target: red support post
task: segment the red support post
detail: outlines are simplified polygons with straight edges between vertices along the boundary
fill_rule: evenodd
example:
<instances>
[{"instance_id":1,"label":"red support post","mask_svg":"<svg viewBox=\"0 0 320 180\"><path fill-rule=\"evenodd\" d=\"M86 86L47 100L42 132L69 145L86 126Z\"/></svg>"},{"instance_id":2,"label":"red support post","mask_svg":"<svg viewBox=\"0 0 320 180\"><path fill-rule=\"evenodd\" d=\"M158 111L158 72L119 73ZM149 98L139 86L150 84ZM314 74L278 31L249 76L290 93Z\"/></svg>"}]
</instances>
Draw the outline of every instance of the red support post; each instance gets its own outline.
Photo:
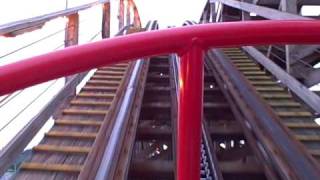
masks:
<instances>
[{"instance_id":1,"label":"red support post","mask_svg":"<svg viewBox=\"0 0 320 180\"><path fill-rule=\"evenodd\" d=\"M202 111L203 101L203 51L201 47L193 44L189 50L181 56L180 66L179 83L178 128L177 130L178 134L177 175L178 180L194 180L200 178L200 153L201 131L201 125L203 110Z\"/></svg>"}]
</instances>

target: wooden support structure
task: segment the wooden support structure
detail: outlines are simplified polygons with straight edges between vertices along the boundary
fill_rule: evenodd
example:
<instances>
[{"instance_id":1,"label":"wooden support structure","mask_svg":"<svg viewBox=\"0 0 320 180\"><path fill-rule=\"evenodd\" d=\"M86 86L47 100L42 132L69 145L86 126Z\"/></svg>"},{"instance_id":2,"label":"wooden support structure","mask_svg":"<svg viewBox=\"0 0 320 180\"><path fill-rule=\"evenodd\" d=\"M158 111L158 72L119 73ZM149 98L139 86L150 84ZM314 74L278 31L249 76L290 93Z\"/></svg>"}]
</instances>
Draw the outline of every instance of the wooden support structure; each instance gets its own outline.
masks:
<instances>
[{"instance_id":1,"label":"wooden support structure","mask_svg":"<svg viewBox=\"0 0 320 180\"><path fill-rule=\"evenodd\" d=\"M74 13L76 14L72 14L67 17L68 19L67 26L66 24L65 39L65 47L73 46L78 44L79 34L79 17L78 13Z\"/></svg>"},{"instance_id":2,"label":"wooden support structure","mask_svg":"<svg viewBox=\"0 0 320 180\"><path fill-rule=\"evenodd\" d=\"M2 25L0 25L0 37L1 35L8 36L15 36L41 28L45 23L51 20L55 19L59 17L68 16L74 14L75 14L80 11L87 9L96 5L106 2L110 0L100 0L102 1L90 3L80 6L64 10L35 17L18 21Z\"/></svg>"},{"instance_id":3,"label":"wooden support structure","mask_svg":"<svg viewBox=\"0 0 320 180\"><path fill-rule=\"evenodd\" d=\"M305 103L312 108L315 112L320 113L320 108L319 104L320 100L320 97L311 91L295 79L284 71L278 66L275 64L263 54L253 47L249 46L243 47L243 49L252 57L262 65L269 71L278 79L285 85L290 89L299 97L304 100Z\"/></svg>"},{"instance_id":4,"label":"wooden support structure","mask_svg":"<svg viewBox=\"0 0 320 180\"><path fill-rule=\"evenodd\" d=\"M124 0L120 0L119 3L119 12L118 16L119 22L119 30L124 27Z\"/></svg>"},{"instance_id":5,"label":"wooden support structure","mask_svg":"<svg viewBox=\"0 0 320 180\"><path fill-rule=\"evenodd\" d=\"M111 37L110 36L110 2L103 4L103 9L102 26L102 37L103 39Z\"/></svg>"},{"instance_id":6,"label":"wooden support structure","mask_svg":"<svg viewBox=\"0 0 320 180\"><path fill-rule=\"evenodd\" d=\"M127 0L126 11L126 25L130 25L131 21L131 15L132 1L131 0Z\"/></svg>"},{"instance_id":7,"label":"wooden support structure","mask_svg":"<svg viewBox=\"0 0 320 180\"><path fill-rule=\"evenodd\" d=\"M73 46L78 44L79 36L79 14L77 13L73 14L72 14L67 17L68 19L68 23L67 21L65 32L65 47ZM69 76L65 79L66 84L72 78L73 77ZM75 94L75 90L76 92L75 88L74 90L71 94L71 95Z\"/></svg>"},{"instance_id":8,"label":"wooden support structure","mask_svg":"<svg viewBox=\"0 0 320 180\"><path fill-rule=\"evenodd\" d=\"M131 3L133 7L134 18L134 22L133 23L135 27L141 27L141 22L138 10L136 5L133 0L128 0L132 2Z\"/></svg>"},{"instance_id":9,"label":"wooden support structure","mask_svg":"<svg viewBox=\"0 0 320 180\"><path fill-rule=\"evenodd\" d=\"M261 16L268 19L279 20L312 20L312 18L305 17L298 15L293 14L285 12L282 12L278 10L266 7L264 7L248 3L244 2L237 1L233 0L210 0L210 2L221 2L221 3L231 7L235 8L248 12L253 12L260 16Z\"/></svg>"}]
</instances>

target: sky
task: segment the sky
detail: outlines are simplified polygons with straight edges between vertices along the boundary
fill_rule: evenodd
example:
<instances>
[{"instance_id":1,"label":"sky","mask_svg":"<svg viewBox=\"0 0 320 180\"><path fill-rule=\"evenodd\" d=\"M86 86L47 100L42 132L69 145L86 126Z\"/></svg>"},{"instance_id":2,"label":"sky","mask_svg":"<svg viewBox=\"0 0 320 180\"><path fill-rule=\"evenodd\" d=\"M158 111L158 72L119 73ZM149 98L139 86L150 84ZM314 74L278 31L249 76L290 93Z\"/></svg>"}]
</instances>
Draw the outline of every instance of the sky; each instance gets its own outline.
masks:
<instances>
[{"instance_id":1,"label":"sky","mask_svg":"<svg viewBox=\"0 0 320 180\"><path fill-rule=\"evenodd\" d=\"M28 123L30 119L36 115L41 109L63 86L65 82L63 78L57 80L48 82L19 91L12 95L13 99L9 102L5 101L0 104L0 114L1 118L0 125L0 150L16 135L16 133L20 130ZM65 25L67 18L59 18L49 22L41 29L12 38L8 38L0 37L0 65L8 64L29 57L63 48L64 32ZM149 20L158 20L162 28L171 25L180 26L186 19L198 21L206 0L191 0L187 1L181 0L146 0L136 0L142 23L145 25ZM0 25L11 22L41 15L65 9L66 5L66 0L36 0L20 1L18 7L16 1L4 0L0 0ZM79 44L87 43L93 36L99 32L101 28L102 6L97 6L80 12L80 19ZM118 23L116 14L118 10L118 5L117 0L111 0L111 35L117 34ZM36 144L42 139L44 132L48 131L54 123L50 118L45 126L28 146L29 149ZM22 50L7 56L6 55L15 50L43 37L61 31L54 36ZM95 0L68 0L68 8L73 7L92 2ZM77 88L79 91L83 83ZM101 39L99 35L95 40Z\"/></svg>"},{"instance_id":2,"label":"sky","mask_svg":"<svg viewBox=\"0 0 320 180\"><path fill-rule=\"evenodd\" d=\"M59 79L31 87L21 92L16 92L17 96L13 100L6 104L0 102L0 149L4 147L15 135L18 131L26 125L31 118L36 115L47 102L64 86L64 79ZM4 65L25 58L63 48L64 35L63 30L52 38L47 39L11 55L3 56L38 39L61 30L65 28L66 18L59 18L49 22L41 29L12 38L8 38L0 37L0 65ZM198 21L205 4L207 0L135 0L143 24L145 25L148 20L158 20L160 27L165 27L173 25L179 26L186 20L191 20ZM17 1L5 0L0 0L0 25L15 21L65 9L66 7L66 0L36 0L20 1L17 6ZM81 12L80 13L80 37L79 44L87 43L93 36L99 32L101 24L102 10L100 5ZM116 13L118 10L118 5L117 0L111 0L111 34L114 35L117 31L118 25ZM43 132L47 131L53 124L53 120L51 118L46 125L28 147L29 148L38 143L43 138ZM68 0L68 7L75 7L86 3L93 2L93 0ZM317 15L320 14L320 9L306 7L302 11L309 15L313 14ZM15 119L7 126L5 125L13 119ZM22 112L19 116L15 117L18 112ZM94 41L101 39L99 35ZM2 126L6 126L5 130L1 130ZM35 102L30 102L37 97ZM0 100L5 97L0 97ZM30 105L27 109L24 108ZM78 89L83 85L81 84Z\"/></svg>"}]
</instances>

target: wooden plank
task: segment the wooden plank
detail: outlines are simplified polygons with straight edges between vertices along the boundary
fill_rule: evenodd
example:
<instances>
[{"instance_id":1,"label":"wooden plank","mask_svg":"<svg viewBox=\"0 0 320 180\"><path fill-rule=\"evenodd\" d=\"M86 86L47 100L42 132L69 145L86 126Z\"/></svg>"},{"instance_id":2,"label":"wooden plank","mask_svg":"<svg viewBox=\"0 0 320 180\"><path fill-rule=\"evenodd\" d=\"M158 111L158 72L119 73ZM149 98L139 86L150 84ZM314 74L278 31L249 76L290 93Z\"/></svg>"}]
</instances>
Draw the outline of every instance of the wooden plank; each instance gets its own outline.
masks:
<instances>
[{"instance_id":1,"label":"wooden plank","mask_svg":"<svg viewBox=\"0 0 320 180\"><path fill-rule=\"evenodd\" d=\"M76 86L80 83L87 73L82 73L74 76L56 96L49 102L45 106L36 116L32 118L26 126L0 151L0 175L3 174L16 158L24 149L47 121L54 112L61 102L63 102L66 97L74 90Z\"/></svg>"},{"instance_id":2,"label":"wooden plank","mask_svg":"<svg viewBox=\"0 0 320 180\"><path fill-rule=\"evenodd\" d=\"M253 12L260 16L261 16L268 19L277 20L312 20L312 18L309 18L293 14L285 12L282 12L278 10L266 7L264 7L248 3L244 2L237 1L233 0L210 0L210 2L220 2L228 6L242 10L248 12Z\"/></svg>"},{"instance_id":3,"label":"wooden plank","mask_svg":"<svg viewBox=\"0 0 320 180\"><path fill-rule=\"evenodd\" d=\"M74 146L70 146L52 145L38 145L33 148L33 151L40 152L48 152L61 153L78 154L87 154L89 153L91 149L90 147Z\"/></svg>"},{"instance_id":4,"label":"wooden plank","mask_svg":"<svg viewBox=\"0 0 320 180\"><path fill-rule=\"evenodd\" d=\"M88 120L74 120L62 119L58 119L60 120L55 120L55 125L65 125L63 126L69 125L86 126L100 126L102 125L102 121Z\"/></svg>"},{"instance_id":5,"label":"wooden plank","mask_svg":"<svg viewBox=\"0 0 320 180\"><path fill-rule=\"evenodd\" d=\"M111 104L111 102L94 101L93 101L77 100L73 100L69 103L72 105L87 106L110 106Z\"/></svg>"},{"instance_id":6,"label":"wooden plank","mask_svg":"<svg viewBox=\"0 0 320 180\"><path fill-rule=\"evenodd\" d=\"M263 98L268 99L291 99L292 97L291 95L287 94L282 94L278 93L278 94L268 92L266 93L260 93Z\"/></svg>"},{"instance_id":7,"label":"wooden plank","mask_svg":"<svg viewBox=\"0 0 320 180\"><path fill-rule=\"evenodd\" d=\"M96 138L97 134L97 133L80 132L70 132L54 131L50 131L46 133L45 136L49 137L64 138L68 138L85 139L90 139L94 140Z\"/></svg>"},{"instance_id":8,"label":"wooden plank","mask_svg":"<svg viewBox=\"0 0 320 180\"><path fill-rule=\"evenodd\" d=\"M99 1L95 1L97 2L90 3L80 6L72 8L43 15L31 18L18 21L2 25L0 25L0 35L4 35L15 31L20 31L31 27L38 26L46 22L59 17L66 16L77 13L78 12L89 8L102 3L109 2L109 0L103 0Z\"/></svg>"},{"instance_id":9,"label":"wooden plank","mask_svg":"<svg viewBox=\"0 0 320 180\"><path fill-rule=\"evenodd\" d=\"M106 115L108 111L106 110L88 110L76 109L68 108L70 109L65 109L63 110L63 114L70 115L97 115L102 116Z\"/></svg>"},{"instance_id":10,"label":"wooden plank","mask_svg":"<svg viewBox=\"0 0 320 180\"><path fill-rule=\"evenodd\" d=\"M299 122L301 123L297 122L299 123L291 122L286 122L285 125L289 128L296 128L311 129L319 129L320 127L319 125L314 122L313 123L311 122L312 123L308 122Z\"/></svg>"},{"instance_id":11,"label":"wooden plank","mask_svg":"<svg viewBox=\"0 0 320 180\"><path fill-rule=\"evenodd\" d=\"M311 118L312 116L313 115L309 112L303 111L297 111L289 112L291 111L285 112L281 111L283 112L277 112L278 115L283 118L294 117L292 118L307 117Z\"/></svg>"},{"instance_id":12,"label":"wooden plank","mask_svg":"<svg viewBox=\"0 0 320 180\"><path fill-rule=\"evenodd\" d=\"M118 86L120 82L121 81L115 81L101 80L90 80L86 83L92 85L103 85Z\"/></svg>"},{"instance_id":13,"label":"wooden plank","mask_svg":"<svg viewBox=\"0 0 320 180\"><path fill-rule=\"evenodd\" d=\"M269 104L273 107L300 107L300 104L295 102L281 102L275 101L271 101L267 103Z\"/></svg>"},{"instance_id":14,"label":"wooden plank","mask_svg":"<svg viewBox=\"0 0 320 180\"><path fill-rule=\"evenodd\" d=\"M254 60L255 60L263 66L269 71L278 79L291 90L299 97L309 106L315 111L315 112L320 113L320 97L313 92L309 90L309 89L287 73L277 65L274 63L263 54L260 52L255 48L251 46L245 46L247 47L243 47L243 48L248 54L252 56Z\"/></svg>"},{"instance_id":15,"label":"wooden plank","mask_svg":"<svg viewBox=\"0 0 320 180\"><path fill-rule=\"evenodd\" d=\"M320 135L296 135L296 138L301 141L320 141Z\"/></svg>"},{"instance_id":16,"label":"wooden plank","mask_svg":"<svg viewBox=\"0 0 320 180\"><path fill-rule=\"evenodd\" d=\"M81 97L96 98L112 98L116 95L113 93L88 93L82 92L78 94L77 97Z\"/></svg>"},{"instance_id":17,"label":"wooden plank","mask_svg":"<svg viewBox=\"0 0 320 180\"><path fill-rule=\"evenodd\" d=\"M55 171L59 172L74 173L78 173L82 170L82 166L76 165L58 164L54 164L36 163L21 163L23 164L19 167L23 170L36 171Z\"/></svg>"},{"instance_id":18,"label":"wooden plank","mask_svg":"<svg viewBox=\"0 0 320 180\"><path fill-rule=\"evenodd\" d=\"M108 3L103 4L103 9L102 26L102 37L103 39L111 37L110 36L110 2L106 2Z\"/></svg>"},{"instance_id":19,"label":"wooden plank","mask_svg":"<svg viewBox=\"0 0 320 180\"><path fill-rule=\"evenodd\" d=\"M79 17L78 13L74 13L76 14L72 14L67 17L68 19L67 26L66 24L65 39L65 47L73 46L78 44L79 34Z\"/></svg>"}]
</instances>

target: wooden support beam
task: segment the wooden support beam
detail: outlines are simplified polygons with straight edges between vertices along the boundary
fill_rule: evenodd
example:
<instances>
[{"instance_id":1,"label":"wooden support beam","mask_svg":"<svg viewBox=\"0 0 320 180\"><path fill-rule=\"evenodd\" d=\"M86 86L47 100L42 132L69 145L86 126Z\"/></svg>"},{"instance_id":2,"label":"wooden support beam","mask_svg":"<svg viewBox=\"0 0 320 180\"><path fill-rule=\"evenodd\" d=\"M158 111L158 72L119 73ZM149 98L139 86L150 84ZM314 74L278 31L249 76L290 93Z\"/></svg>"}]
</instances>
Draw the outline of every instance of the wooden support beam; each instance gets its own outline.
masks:
<instances>
[{"instance_id":1,"label":"wooden support beam","mask_svg":"<svg viewBox=\"0 0 320 180\"><path fill-rule=\"evenodd\" d=\"M130 25L131 23L131 11L130 13L132 6L132 1L131 0L127 0L126 11L126 25Z\"/></svg>"},{"instance_id":2,"label":"wooden support beam","mask_svg":"<svg viewBox=\"0 0 320 180\"><path fill-rule=\"evenodd\" d=\"M242 48L259 63L263 66L269 71L278 79L291 90L299 97L309 106L315 111L315 112L320 113L320 97L313 92L309 90L309 89L294 78L285 72L284 70L274 63L263 54L260 52L255 48L251 46L247 46Z\"/></svg>"},{"instance_id":3,"label":"wooden support beam","mask_svg":"<svg viewBox=\"0 0 320 180\"><path fill-rule=\"evenodd\" d=\"M249 163L246 163L242 161L227 161L223 162L219 162L219 165L221 169L224 174L262 174L264 173L263 168L262 166L258 164L253 162Z\"/></svg>"},{"instance_id":4,"label":"wooden support beam","mask_svg":"<svg viewBox=\"0 0 320 180\"><path fill-rule=\"evenodd\" d=\"M103 39L111 37L110 36L110 2L103 4L103 9L102 26L102 37Z\"/></svg>"},{"instance_id":5,"label":"wooden support beam","mask_svg":"<svg viewBox=\"0 0 320 180\"><path fill-rule=\"evenodd\" d=\"M119 0L119 10L118 14L119 24L119 30L123 28L124 26L124 0Z\"/></svg>"},{"instance_id":6,"label":"wooden support beam","mask_svg":"<svg viewBox=\"0 0 320 180\"><path fill-rule=\"evenodd\" d=\"M162 179L174 179L174 165L172 161L160 160L156 161L148 160L136 160L134 159L131 166L132 167L130 171L131 177L137 177L154 178L156 177Z\"/></svg>"},{"instance_id":7,"label":"wooden support beam","mask_svg":"<svg viewBox=\"0 0 320 180\"><path fill-rule=\"evenodd\" d=\"M312 18L309 18L298 15L293 14L285 12L282 12L278 10L266 7L264 7L248 3L234 0L210 0L210 2L220 2L228 6L242 10L246 11L247 12L252 12L257 14L258 15L268 19L279 20L312 20Z\"/></svg>"},{"instance_id":8,"label":"wooden support beam","mask_svg":"<svg viewBox=\"0 0 320 180\"><path fill-rule=\"evenodd\" d=\"M78 13L74 13L76 14L72 14L67 17L68 19L67 26L66 24L65 39L65 47L73 46L78 44L79 34L79 17Z\"/></svg>"},{"instance_id":9,"label":"wooden support beam","mask_svg":"<svg viewBox=\"0 0 320 180\"><path fill-rule=\"evenodd\" d=\"M78 44L79 34L79 17L78 13L74 13L76 14L72 14L67 17L68 19L68 21L66 25L65 34L65 39L64 41L65 47L73 46ZM67 76L65 79L65 83L72 79L72 76ZM76 94L76 90L75 88L71 94L72 95Z\"/></svg>"},{"instance_id":10,"label":"wooden support beam","mask_svg":"<svg viewBox=\"0 0 320 180\"><path fill-rule=\"evenodd\" d=\"M67 16L78 13L78 12L89 8L99 4L102 3L108 2L110 0L102 0L91 3L90 3L72 8L43 15L31 18L13 22L8 24L0 25L0 36L16 32L15 35L17 35L21 34L25 32L29 32L31 30L35 30L42 27L44 23L59 17Z\"/></svg>"},{"instance_id":11,"label":"wooden support beam","mask_svg":"<svg viewBox=\"0 0 320 180\"><path fill-rule=\"evenodd\" d=\"M141 22L138 10L136 5L133 0L129 0L133 6L134 18L134 27L141 27Z\"/></svg>"}]
</instances>

